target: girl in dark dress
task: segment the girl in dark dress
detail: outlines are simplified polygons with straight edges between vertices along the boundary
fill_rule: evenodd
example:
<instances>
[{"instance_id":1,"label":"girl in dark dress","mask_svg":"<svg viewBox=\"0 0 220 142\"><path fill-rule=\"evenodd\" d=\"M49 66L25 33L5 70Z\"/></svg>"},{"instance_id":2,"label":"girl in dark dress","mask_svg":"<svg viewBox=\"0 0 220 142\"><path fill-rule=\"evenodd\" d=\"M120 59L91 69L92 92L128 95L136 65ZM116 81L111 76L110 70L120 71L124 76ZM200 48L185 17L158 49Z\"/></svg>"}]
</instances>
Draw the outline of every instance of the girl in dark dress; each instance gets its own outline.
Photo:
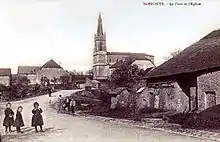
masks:
<instances>
[{"instance_id":1,"label":"girl in dark dress","mask_svg":"<svg viewBox=\"0 0 220 142\"><path fill-rule=\"evenodd\" d=\"M39 105L36 101L34 104L34 109L32 111L33 114L32 119L32 126L35 127L35 131L38 132L37 127L37 126L41 126L40 127L41 132L43 132L42 125L44 124L42 115L40 114L43 112L41 108L39 108Z\"/></svg>"},{"instance_id":2,"label":"girl in dark dress","mask_svg":"<svg viewBox=\"0 0 220 142\"><path fill-rule=\"evenodd\" d=\"M24 124L21 112L22 112L23 108L22 106L19 106L17 110L16 116L14 124L14 127L16 127L17 133L22 133L20 128L24 126Z\"/></svg>"},{"instance_id":3,"label":"girl in dark dress","mask_svg":"<svg viewBox=\"0 0 220 142\"><path fill-rule=\"evenodd\" d=\"M5 114L4 123L3 121L3 126L5 126L5 132L8 132L8 128L9 128L9 132L11 132L11 126L13 125L14 121L14 113L12 109L11 108L11 103L10 102L6 104L6 108L7 107L4 112Z\"/></svg>"}]
</instances>

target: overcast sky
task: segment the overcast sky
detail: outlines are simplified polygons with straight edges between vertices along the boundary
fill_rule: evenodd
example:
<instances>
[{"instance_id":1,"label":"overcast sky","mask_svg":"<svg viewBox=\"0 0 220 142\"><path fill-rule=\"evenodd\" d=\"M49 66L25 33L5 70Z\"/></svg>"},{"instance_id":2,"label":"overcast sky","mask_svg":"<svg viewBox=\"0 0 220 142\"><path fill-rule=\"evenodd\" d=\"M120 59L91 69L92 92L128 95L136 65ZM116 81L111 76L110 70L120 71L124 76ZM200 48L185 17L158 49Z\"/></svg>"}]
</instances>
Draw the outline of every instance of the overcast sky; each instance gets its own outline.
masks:
<instances>
[{"instance_id":1,"label":"overcast sky","mask_svg":"<svg viewBox=\"0 0 220 142\"><path fill-rule=\"evenodd\" d=\"M0 68L10 67L15 74L18 65L42 65L51 58L58 62L67 70L84 70L92 68L92 52L94 44L94 35L97 29L97 23L98 13L101 12L103 17L103 23L104 29L107 35L107 47L108 51L142 52L154 55L156 60L156 64L163 62L163 57L167 55L176 48L183 49L213 30L220 28L220 0L200 0L203 6L149 6L143 5L143 2L147 2L150 0L59 0L0 0L0 64ZM182 0L175 0L180 2Z\"/></svg>"}]
</instances>

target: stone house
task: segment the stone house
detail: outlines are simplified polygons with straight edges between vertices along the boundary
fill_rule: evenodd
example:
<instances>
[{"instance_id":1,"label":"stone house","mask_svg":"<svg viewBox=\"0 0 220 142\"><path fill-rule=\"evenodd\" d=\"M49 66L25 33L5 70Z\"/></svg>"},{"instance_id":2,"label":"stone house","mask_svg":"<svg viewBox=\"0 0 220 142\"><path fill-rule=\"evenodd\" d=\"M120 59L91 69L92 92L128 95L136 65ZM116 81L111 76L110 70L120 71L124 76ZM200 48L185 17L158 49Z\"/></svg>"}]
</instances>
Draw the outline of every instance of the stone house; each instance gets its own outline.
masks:
<instances>
[{"instance_id":1,"label":"stone house","mask_svg":"<svg viewBox=\"0 0 220 142\"><path fill-rule=\"evenodd\" d=\"M9 68L0 68L0 84L7 86L10 86L11 82L11 69Z\"/></svg>"},{"instance_id":2,"label":"stone house","mask_svg":"<svg viewBox=\"0 0 220 142\"><path fill-rule=\"evenodd\" d=\"M26 76L28 80L29 79L30 80L30 84L36 84L37 74L37 72L42 68L39 66L18 66L18 73L17 71L18 78L22 76Z\"/></svg>"},{"instance_id":3,"label":"stone house","mask_svg":"<svg viewBox=\"0 0 220 142\"><path fill-rule=\"evenodd\" d=\"M68 72L66 71L59 65L53 60L49 60L49 61L45 63L37 73L36 77L36 81L39 85L41 82L41 78L46 77L52 84L52 80L54 80L54 78L58 79L62 76L64 75L68 75Z\"/></svg>"},{"instance_id":4,"label":"stone house","mask_svg":"<svg viewBox=\"0 0 220 142\"><path fill-rule=\"evenodd\" d=\"M196 110L201 111L212 106L220 103L220 72L220 30L215 30L204 37L197 42L188 47L174 57L157 67L146 75L147 85L149 89L155 90L159 90L157 94L159 94L159 108L166 109L166 108L178 111L191 111ZM171 94L172 99L168 97L167 98L168 94ZM149 91L144 94L149 95ZM167 93L170 89L171 93L169 93ZM167 85L172 85L172 87L170 86Z\"/></svg>"}]
</instances>

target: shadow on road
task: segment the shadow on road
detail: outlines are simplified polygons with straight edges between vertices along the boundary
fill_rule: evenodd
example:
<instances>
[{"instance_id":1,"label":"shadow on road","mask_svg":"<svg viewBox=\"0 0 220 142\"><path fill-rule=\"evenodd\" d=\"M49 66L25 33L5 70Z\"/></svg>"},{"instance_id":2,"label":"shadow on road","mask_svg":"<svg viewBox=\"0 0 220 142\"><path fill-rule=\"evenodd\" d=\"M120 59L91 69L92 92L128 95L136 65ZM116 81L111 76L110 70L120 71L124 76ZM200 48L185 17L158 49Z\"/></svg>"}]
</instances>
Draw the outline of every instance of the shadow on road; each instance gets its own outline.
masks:
<instances>
[{"instance_id":1,"label":"shadow on road","mask_svg":"<svg viewBox=\"0 0 220 142\"><path fill-rule=\"evenodd\" d=\"M55 133L59 132L59 133L65 130L66 129L54 129L54 127L52 127L44 128L44 132L40 132L36 133L34 128L27 127L22 129L23 131L23 133L19 133L19 134L15 131L11 132L13 133L7 133L9 134L2 135L2 138L3 142L6 141L10 140L10 141L14 139L21 139L21 140L31 136L35 136L33 135L39 136L48 135L50 133Z\"/></svg>"}]
</instances>

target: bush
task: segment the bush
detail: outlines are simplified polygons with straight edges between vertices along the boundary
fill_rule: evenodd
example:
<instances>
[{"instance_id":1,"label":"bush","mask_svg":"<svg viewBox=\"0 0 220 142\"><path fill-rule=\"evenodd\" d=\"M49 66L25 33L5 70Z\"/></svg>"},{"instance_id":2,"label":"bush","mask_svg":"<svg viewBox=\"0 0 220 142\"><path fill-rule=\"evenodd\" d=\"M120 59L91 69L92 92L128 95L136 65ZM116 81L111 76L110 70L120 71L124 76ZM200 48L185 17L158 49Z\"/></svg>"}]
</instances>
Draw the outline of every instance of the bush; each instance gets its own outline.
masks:
<instances>
[{"instance_id":1,"label":"bush","mask_svg":"<svg viewBox=\"0 0 220 142\"><path fill-rule=\"evenodd\" d=\"M7 90L7 86L6 86L2 84L0 84L0 92L2 92L6 90Z\"/></svg>"},{"instance_id":2,"label":"bush","mask_svg":"<svg viewBox=\"0 0 220 142\"><path fill-rule=\"evenodd\" d=\"M7 100L8 101L16 100L25 98L33 96L37 96L42 95L48 93L48 91L46 87L44 86L42 86L38 84L34 85L30 85L16 84L17 85L13 85L9 87L4 91L3 95L3 99Z\"/></svg>"}]
</instances>

